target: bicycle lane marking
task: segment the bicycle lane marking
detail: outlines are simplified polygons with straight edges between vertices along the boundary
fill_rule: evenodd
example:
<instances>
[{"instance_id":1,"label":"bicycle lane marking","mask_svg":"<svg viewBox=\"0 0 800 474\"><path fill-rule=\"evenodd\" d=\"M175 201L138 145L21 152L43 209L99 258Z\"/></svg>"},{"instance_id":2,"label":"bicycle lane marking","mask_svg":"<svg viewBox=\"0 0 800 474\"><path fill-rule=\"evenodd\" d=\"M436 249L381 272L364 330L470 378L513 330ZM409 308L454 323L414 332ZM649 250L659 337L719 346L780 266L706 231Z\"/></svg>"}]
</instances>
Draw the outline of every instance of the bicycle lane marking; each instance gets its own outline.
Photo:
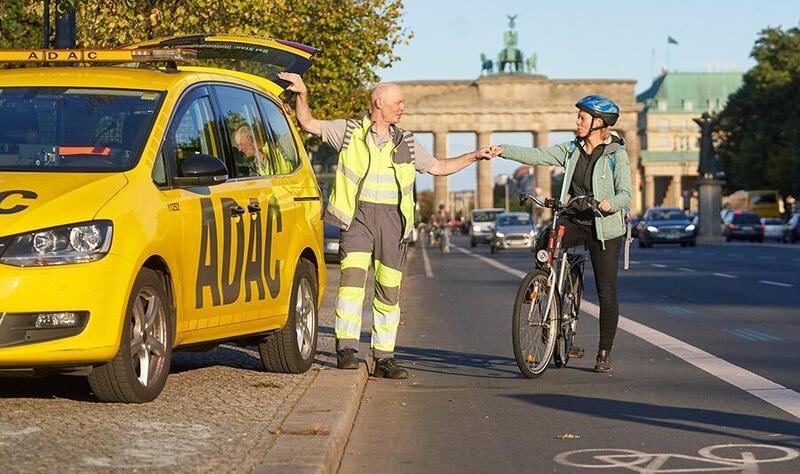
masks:
<instances>
[{"instance_id":1,"label":"bicycle lane marking","mask_svg":"<svg viewBox=\"0 0 800 474\"><path fill-rule=\"evenodd\" d=\"M777 383L733 364L701 349L642 324L620 315L619 320L619 327L627 332L676 356L717 378L730 384L782 410L800 420L800 394ZM481 255L480 256L460 247L454 247L461 252L472 256L498 269L521 279L527 274ZM599 306L582 298L581 311L599 319Z\"/></svg>"},{"instance_id":2,"label":"bicycle lane marking","mask_svg":"<svg viewBox=\"0 0 800 474\"><path fill-rule=\"evenodd\" d=\"M755 444L724 444L708 446L700 449L697 456L672 453L649 453L627 449L602 448L596 449L582 449L564 452L555 456L553 460L562 465L587 469L606 469L610 468L625 469L646 474L689 472L732 472L755 473L759 472L758 464L767 463L777 463L791 461L800 457L800 453L793 449L779 446ZM732 451L738 453L738 457L728 457L716 454L715 451L720 452ZM772 456L762 458L756 455L771 454ZM677 460L679 464L668 465L673 460Z\"/></svg>"}]
</instances>

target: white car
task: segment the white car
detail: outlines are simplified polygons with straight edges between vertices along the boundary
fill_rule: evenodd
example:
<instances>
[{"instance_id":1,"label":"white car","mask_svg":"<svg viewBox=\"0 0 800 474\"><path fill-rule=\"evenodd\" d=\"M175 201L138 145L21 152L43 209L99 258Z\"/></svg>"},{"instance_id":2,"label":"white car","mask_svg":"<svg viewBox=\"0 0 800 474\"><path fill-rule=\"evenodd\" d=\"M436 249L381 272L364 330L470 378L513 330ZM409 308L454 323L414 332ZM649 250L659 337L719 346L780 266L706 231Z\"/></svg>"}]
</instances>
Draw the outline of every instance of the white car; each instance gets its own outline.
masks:
<instances>
[{"instance_id":1,"label":"white car","mask_svg":"<svg viewBox=\"0 0 800 474\"><path fill-rule=\"evenodd\" d=\"M780 242L784 240L784 229L785 225L782 219L778 218L761 218L761 223L764 227L764 239L774 239Z\"/></svg>"},{"instance_id":2,"label":"white car","mask_svg":"<svg viewBox=\"0 0 800 474\"><path fill-rule=\"evenodd\" d=\"M470 214L470 222L469 229L470 243L471 247L475 247L479 243L489 243L494 229L494 223L498 214L504 212L504 209L498 208L486 208L482 209L473 209Z\"/></svg>"}]
</instances>

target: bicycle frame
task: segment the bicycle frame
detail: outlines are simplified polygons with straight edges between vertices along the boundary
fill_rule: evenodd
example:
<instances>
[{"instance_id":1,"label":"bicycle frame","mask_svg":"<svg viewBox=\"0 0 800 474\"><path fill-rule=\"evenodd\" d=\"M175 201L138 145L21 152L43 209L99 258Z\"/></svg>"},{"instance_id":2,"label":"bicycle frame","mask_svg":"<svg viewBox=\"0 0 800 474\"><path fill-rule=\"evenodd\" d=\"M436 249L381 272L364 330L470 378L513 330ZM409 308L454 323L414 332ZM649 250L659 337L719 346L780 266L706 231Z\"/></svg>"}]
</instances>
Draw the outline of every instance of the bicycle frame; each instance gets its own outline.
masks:
<instances>
[{"instance_id":1,"label":"bicycle frame","mask_svg":"<svg viewBox=\"0 0 800 474\"><path fill-rule=\"evenodd\" d=\"M562 241L565 231L565 227L558 224L558 219L571 204L579 200L587 200L591 201L590 205L595 212L597 211L591 195L577 196L571 199L568 198L566 203L561 203L553 198L547 198L544 202L529 193L520 193L521 204L526 200L530 200L539 206L552 209L554 212L551 226L548 232L547 261L540 260L549 271L548 282L549 287L547 302L544 314L548 316L557 293L560 299L563 292L564 281L568 264L567 251L562 249ZM539 258L538 251L535 258ZM581 263L582 259L575 263ZM532 306L529 311L534 310Z\"/></svg>"}]
</instances>

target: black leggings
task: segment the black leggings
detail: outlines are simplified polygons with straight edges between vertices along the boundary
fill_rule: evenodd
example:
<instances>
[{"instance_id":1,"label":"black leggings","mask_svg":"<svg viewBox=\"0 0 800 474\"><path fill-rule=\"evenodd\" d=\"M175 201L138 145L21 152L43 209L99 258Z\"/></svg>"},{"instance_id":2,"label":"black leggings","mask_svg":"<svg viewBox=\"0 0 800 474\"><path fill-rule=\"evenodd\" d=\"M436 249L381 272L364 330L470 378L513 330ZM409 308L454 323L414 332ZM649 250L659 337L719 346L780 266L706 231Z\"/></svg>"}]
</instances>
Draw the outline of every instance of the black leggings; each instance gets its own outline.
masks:
<instances>
[{"instance_id":1,"label":"black leggings","mask_svg":"<svg viewBox=\"0 0 800 474\"><path fill-rule=\"evenodd\" d=\"M560 217L557 224L565 226L565 234L562 241L562 248L569 248L585 244L588 248L594 272L600 310L599 322L600 326L600 333L599 350L611 350L615 336L619 315L619 308L617 296L617 284L618 262L624 236L605 241L605 250L603 250L601 242L597 239L594 226L579 224L567 217ZM536 244L537 250L546 249L548 237L547 231L538 236Z\"/></svg>"}]
</instances>

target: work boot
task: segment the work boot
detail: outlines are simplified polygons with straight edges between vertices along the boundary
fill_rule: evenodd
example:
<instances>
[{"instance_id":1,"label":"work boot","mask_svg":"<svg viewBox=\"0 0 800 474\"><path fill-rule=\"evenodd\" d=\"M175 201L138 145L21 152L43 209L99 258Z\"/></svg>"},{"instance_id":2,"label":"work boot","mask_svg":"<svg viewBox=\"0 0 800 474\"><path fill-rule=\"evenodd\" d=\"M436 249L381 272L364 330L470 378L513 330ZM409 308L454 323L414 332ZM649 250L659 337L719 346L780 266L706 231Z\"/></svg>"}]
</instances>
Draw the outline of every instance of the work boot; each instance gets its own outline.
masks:
<instances>
[{"instance_id":1,"label":"work boot","mask_svg":"<svg viewBox=\"0 0 800 474\"><path fill-rule=\"evenodd\" d=\"M596 364L593 371L600 373L606 373L612 371L612 364L610 358L610 350L599 350L596 360Z\"/></svg>"},{"instance_id":2,"label":"work boot","mask_svg":"<svg viewBox=\"0 0 800 474\"><path fill-rule=\"evenodd\" d=\"M398 365L393 357L378 359L375 365L373 376L377 378L400 379L404 379L408 378L408 372L400 367Z\"/></svg>"},{"instance_id":3,"label":"work boot","mask_svg":"<svg viewBox=\"0 0 800 474\"><path fill-rule=\"evenodd\" d=\"M337 351L337 369L358 369L358 362L355 356L355 349L343 349Z\"/></svg>"}]
</instances>

